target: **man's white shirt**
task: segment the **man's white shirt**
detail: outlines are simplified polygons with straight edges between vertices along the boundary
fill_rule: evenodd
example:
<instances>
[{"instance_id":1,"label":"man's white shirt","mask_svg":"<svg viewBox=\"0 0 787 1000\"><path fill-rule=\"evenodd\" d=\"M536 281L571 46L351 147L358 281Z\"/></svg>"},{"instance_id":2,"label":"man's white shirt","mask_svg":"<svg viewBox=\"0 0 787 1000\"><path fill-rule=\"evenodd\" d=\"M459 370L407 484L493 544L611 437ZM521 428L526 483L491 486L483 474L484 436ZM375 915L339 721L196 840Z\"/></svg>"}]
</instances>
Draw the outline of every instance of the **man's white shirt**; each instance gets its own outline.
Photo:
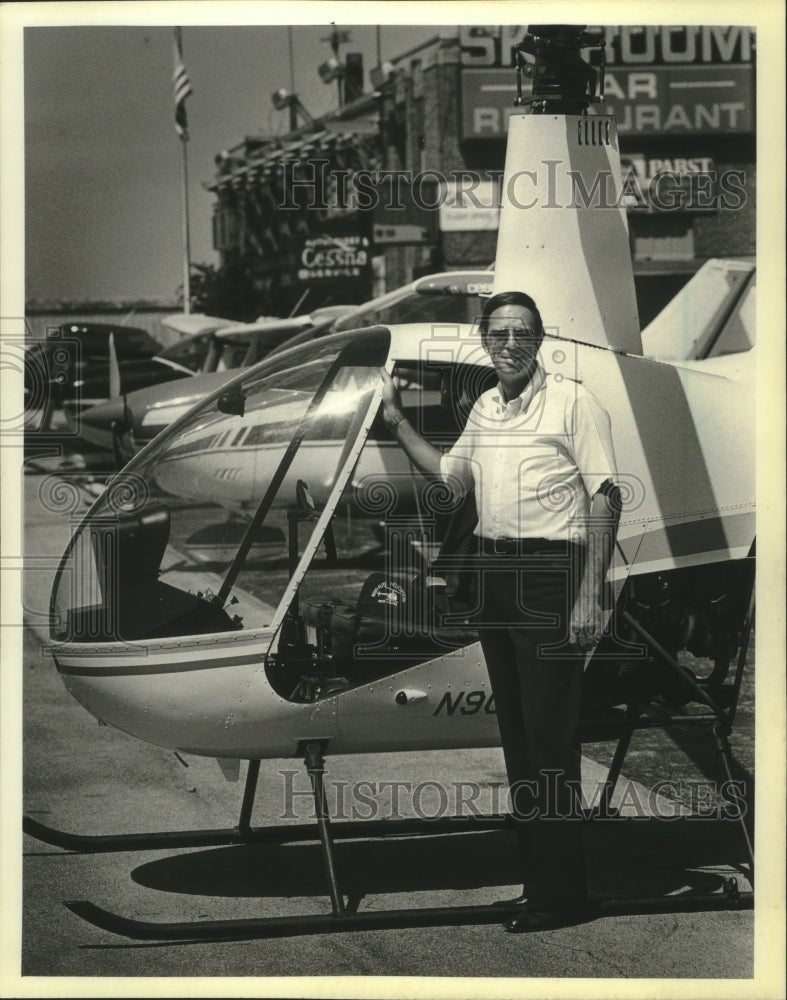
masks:
<instances>
[{"instance_id":1,"label":"man's white shirt","mask_svg":"<svg viewBox=\"0 0 787 1000\"><path fill-rule=\"evenodd\" d=\"M540 363L521 395L506 403L499 384L481 395L473 407L461 436L440 462L442 479L461 492L475 488L478 522L475 533L484 537L539 538L585 542L590 501L605 481L617 478L609 415L594 395L579 382L545 372Z\"/></svg>"}]
</instances>

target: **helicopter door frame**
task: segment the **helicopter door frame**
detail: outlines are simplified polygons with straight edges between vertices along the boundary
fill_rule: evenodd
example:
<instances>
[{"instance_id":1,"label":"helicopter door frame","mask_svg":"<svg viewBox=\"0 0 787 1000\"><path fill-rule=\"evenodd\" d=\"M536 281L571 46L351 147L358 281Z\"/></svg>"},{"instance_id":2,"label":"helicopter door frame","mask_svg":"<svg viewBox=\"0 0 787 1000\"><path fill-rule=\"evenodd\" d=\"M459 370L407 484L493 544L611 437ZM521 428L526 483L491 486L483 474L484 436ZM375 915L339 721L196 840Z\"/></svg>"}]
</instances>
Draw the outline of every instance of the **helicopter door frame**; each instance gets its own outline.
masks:
<instances>
[{"instance_id":1,"label":"helicopter door frame","mask_svg":"<svg viewBox=\"0 0 787 1000\"><path fill-rule=\"evenodd\" d=\"M270 623L271 630L275 633L279 630L316 552L320 545L365 444L382 398L383 385L381 380L378 385L373 389L368 406L359 423L356 417L348 430L344 452L339 461L339 470L330 492L318 516L313 529ZM395 362L391 355L389 342L388 355L383 365L388 374L392 373Z\"/></svg>"}]
</instances>

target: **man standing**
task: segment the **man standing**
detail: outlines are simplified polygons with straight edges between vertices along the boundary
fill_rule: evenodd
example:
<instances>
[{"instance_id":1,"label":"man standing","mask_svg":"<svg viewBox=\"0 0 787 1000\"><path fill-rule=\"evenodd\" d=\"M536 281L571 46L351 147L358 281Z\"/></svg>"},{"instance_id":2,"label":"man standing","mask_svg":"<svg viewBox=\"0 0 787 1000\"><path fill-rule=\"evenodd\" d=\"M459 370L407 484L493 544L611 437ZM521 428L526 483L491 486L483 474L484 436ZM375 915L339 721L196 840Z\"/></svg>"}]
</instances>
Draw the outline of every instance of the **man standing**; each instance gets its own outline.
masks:
<instances>
[{"instance_id":1,"label":"man standing","mask_svg":"<svg viewBox=\"0 0 787 1000\"><path fill-rule=\"evenodd\" d=\"M535 302L522 292L502 292L488 299L480 323L481 337L499 378L498 386L479 396L458 441L445 456L420 436L402 414L397 389L388 373L382 372L384 419L412 462L426 475L440 476L459 493L474 489L478 516L474 540L478 587L479 631L495 701L526 888L505 928L517 932L560 926L588 916L581 824L580 754L578 736L584 655L595 647L604 630L603 591L621 508L608 415L596 398L580 383L548 374L538 358L545 331Z\"/></svg>"}]
</instances>

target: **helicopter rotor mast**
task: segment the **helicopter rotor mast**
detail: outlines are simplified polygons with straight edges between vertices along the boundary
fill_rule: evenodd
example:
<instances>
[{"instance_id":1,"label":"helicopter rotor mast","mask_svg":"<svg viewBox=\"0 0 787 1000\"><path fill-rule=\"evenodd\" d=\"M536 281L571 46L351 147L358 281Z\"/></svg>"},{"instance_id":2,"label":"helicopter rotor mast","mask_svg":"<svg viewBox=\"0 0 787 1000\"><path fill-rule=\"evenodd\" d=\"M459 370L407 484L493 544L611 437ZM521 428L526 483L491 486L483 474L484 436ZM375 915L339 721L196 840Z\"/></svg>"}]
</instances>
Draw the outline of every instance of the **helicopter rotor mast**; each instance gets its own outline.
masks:
<instances>
[{"instance_id":1,"label":"helicopter rotor mast","mask_svg":"<svg viewBox=\"0 0 787 1000\"><path fill-rule=\"evenodd\" d=\"M531 113L584 114L590 104L603 102L604 92L605 40L602 32L587 31L585 26L545 25L530 27L522 41L515 46L518 81L523 73L533 78L532 97L523 99L519 82L516 105L531 104ZM595 50L600 57L598 69L583 59L582 52L585 48ZM525 60L525 54L531 55L536 62L530 63Z\"/></svg>"},{"instance_id":2,"label":"helicopter rotor mast","mask_svg":"<svg viewBox=\"0 0 787 1000\"><path fill-rule=\"evenodd\" d=\"M514 111L510 116L493 289L493 293L516 290L528 293L541 305L548 331L559 337L639 356L642 350L615 118L592 108L603 103L605 42L602 33L588 31L582 26L531 26L516 48L518 85ZM532 78L532 95L522 98L522 74ZM597 67L582 57L588 51Z\"/></svg>"}]
</instances>

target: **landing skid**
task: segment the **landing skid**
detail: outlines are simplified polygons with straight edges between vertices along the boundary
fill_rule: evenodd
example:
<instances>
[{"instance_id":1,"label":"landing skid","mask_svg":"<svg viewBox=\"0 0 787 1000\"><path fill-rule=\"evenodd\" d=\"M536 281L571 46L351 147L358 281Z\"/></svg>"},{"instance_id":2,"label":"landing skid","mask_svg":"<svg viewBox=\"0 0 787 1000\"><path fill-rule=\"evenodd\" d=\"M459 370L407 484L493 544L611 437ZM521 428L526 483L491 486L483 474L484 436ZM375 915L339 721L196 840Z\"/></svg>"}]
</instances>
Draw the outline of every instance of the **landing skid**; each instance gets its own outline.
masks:
<instances>
[{"instance_id":1,"label":"landing skid","mask_svg":"<svg viewBox=\"0 0 787 1000\"><path fill-rule=\"evenodd\" d=\"M166 831L134 834L92 835L75 834L50 827L25 816L23 820L23 832L42 842L72 852L83 854L123 852L268 843L275 844L295 843L314 840L315 828L313 824L291 824L275 827L256 827L243 831L238 827L185 831ZM504 829L512 825L508 815L499 814L484 817L460 816L442 819L411 819L330 823L334 840L359 839L414 834L433 834Z\"/></svg>"},{"instance_id":2,"label":"landing skid","mask_svg":"<svg viewBox=\"0 0 787 1000\"><path fill-rule=\"evenodd\" d=\"M323 781L324 771L323 746L312 742L305 746L305 761L312 783L324 867L329 887L332 912L292 916L176 922L149 922L126 918L83 900L66 901L67 909L96 927L136 940L230 940L363 930L472 925L499 923L516 909L496 904L356 912L357 901L346 900L340 889L333 853L334 840L503 829L512 824L510 815L462 816L432 820L416 819L331 823L328 818ZM24 817L23 831L43 841L68 850L90 853L261 843L282 843L314 840L314 824L291 824L281 827L251 828L249 822L259 771L259 761L250 761L239 825L235 828L104 836L77 835L59 831ZM594 899L583 922L604 917L637 914L697 912L725 909L753 909L754 892L739 892L735 877L726 879L723 892L647 898Z\"/></svg>"},{"instance_id":3,"label":"landing skid","mask_svg":"<svg viewBox=\"0 0 787 1000\"><path fill-rule=\"evenodd\" d=\"M85 901L71 901L64 904L76 915L102 929L137 940L231 940L307 934L423 927L474 925L501 923L504 918L516 912L516 908L492 904L473 906L374 911L358 913L321 914L211 921L181 922L148 922L125 918ZM753 892L738 892L736 880L728 879L723 893L614 900L597 900L592 903L584 922L603 917L643 914L701 912L726 909L749 910L753 908Z\"/></svg>"}]
</instances>

